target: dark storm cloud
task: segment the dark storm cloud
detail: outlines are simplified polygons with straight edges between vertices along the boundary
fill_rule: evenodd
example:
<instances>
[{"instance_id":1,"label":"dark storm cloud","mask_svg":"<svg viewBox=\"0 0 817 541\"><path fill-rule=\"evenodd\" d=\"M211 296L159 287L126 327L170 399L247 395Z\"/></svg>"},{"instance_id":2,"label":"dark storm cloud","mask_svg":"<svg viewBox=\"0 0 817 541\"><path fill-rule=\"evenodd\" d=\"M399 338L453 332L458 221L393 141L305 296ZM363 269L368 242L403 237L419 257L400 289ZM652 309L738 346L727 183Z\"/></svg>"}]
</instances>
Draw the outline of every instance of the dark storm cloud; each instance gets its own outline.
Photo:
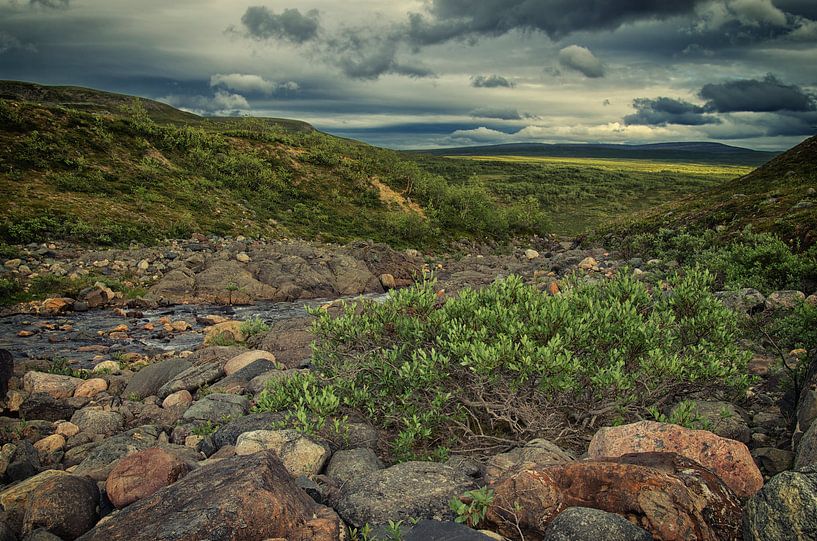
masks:
<instances>
[{"instance_id":1,"label":"dark storm cloud","mask_svg":"<svg viewBox=\"0 0 817 541\"><path fill-rule=\"evenodd\" d=\"M51 9L64 9L68 8L70 4L70 0L29 0L29 5L34 6L41 7Z\"/></svg>"},{"instance_id":2,"label":"dark storm cloud","mask_svg":"<svg viewBox=\"0 0 817 541\"><path fill-rule=\"evenodd\" d=\"M707 114L706 108L682 100L665 97L653 98L636 98L632 103L637 112L624 118L624 124L629 125L665 126L671 124L690 126L699 126L709 124L718 124L722 121L715 116Z\"/></svg>"},{"instance_id":3,"label":"dark storm cloud","mask_svg":"<svg viewBox=\"0 0 817 541\"><path fill-rule=\"evenodd\" d=\"M791 111L802 112L815 110L815 98L796 85L786 85L771 74L760 80L748 79L716 84L707 84L700 90L700 96L707 101L707 110L722 112L736 112L740 111L759 112Z\"/></svg>"},{"instance_id":4,"label":"dark storm cloud","mask_svg":"<svg viewBox=\"0 0 817 541\"><path fill-rule=\"evenodd\" d=\"M304 43L316 37L319 29L319 11L311 10L303 14L297 9L285 9L281 14L276 14L265 6L253 6L248 8L242 17L241 22L246 30L248 36L257 39L280 39L290 41L294 43Z\"/></svg>"},{"instance_id":5,"label":"dark storm cloud","mask_svg":"<svg viewBox=\"0 0 817 541\"><path fill-rule=\"evenodd\" d=\"M489 75L476 75L471 78L471 86L478 88L488 88L505 87L510 88L514 86L513 82L502 76L494 74Z\"/></svg>"},{"instance_id":6,"label":"dark storm cloud","mask_svg":"<svg viewBox=\"0 0 817 541\"><path fill-rule=\"evenodd\" d=\"M319 53L329 64L338 66L346 76L355 79L373 80L385 74L397 74L415 78L434 77L434 72L420 65L398 61L399 42L389 33L381 34L376 31L359 29L341 32L338 36L327 39L318 45Z\"/></svg>"},{"instance_id":7,"label":"dark storm cloud","mask_svg":"<svg viewBox=\"0 0 817 541\"><path fill-rule=\"evenodd\" d=\"M691 12L697 4L701 4L705 0L657 0L650 2L642 0L599 1L595 0L432 0L425 15L415 13L410 16L408 34L411 42L420 45L435 44L458 38L475 39L481 36L498 36L514 30L539 30L556 40L579 30L615 29L626 23L644 19L660 19Z\"/></svg>"}]
</instances>

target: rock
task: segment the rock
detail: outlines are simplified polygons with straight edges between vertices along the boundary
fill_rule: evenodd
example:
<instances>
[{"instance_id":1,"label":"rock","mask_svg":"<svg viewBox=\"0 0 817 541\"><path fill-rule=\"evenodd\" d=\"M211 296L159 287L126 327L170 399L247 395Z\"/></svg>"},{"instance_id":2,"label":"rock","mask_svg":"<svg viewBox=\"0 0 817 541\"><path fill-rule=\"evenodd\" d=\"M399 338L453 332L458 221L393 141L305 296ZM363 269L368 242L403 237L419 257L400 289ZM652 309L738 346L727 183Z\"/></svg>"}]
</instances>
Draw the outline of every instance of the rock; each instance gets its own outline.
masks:
<instances>
[{"instance_id":1,"label":"rock","mask_svg":"<svg viewBox=\"0 0 817 541\"><path fill-rule=\"evenodd\" d=\"M200 541L247 541L282 538L292 541L337 541L340 537L341 525L336 515L327 509L318 506L302 491L297 488L273 452L261 452L248 456L229 458L201 467L170 486L132 504L99 525L82 537L81 541Z\"/></svg>"},{"instance_id":2,"label":"rock","mask_svg":"<svg viewBox=\"0 0 817 541\"><path fill-rule=\"evenodd\" d=\"M228 342L241 343L245 341L246 337L240 328L242 322L238 321L226 321L205 328L204 345L211 345L219 340Z\"/></svg>"},{"instance_id":3,"label":"rock","mask_svg":"<svg viewBox=\"0 0 817 541\"><path fill-rule=\"evenodd\" d=\"M98 374L103 373L116 374L120 372L121 368L118 362L109 360L101 362L94 366L93 372Z\"/></svg>"},{"instance_id":4,"label":"rock","mask_svg":"<svg viewBox=\"0 0 817 541\"><path fill-rule=\"evenodd\" d=\"M551 523L545 532L543 541L596 541L600 540L611 541L653 541L652 535L643 529L631 523L621 515L586 507L571 507L561 512Z\"/></svg>"},{"instance_id":5,"label":"rock","mask_svg":"<svg viewBox=\"0 0 817 541\"><path fill-rule=\"evenodd\" d=\"M218 393L213 393L194 403L184 412L183 418L189 421L199 421L208 422L218 425L242 415L246 412L249 406L249 400L245 397L230 394Z\"/></svg>"},{"instance_id":6,"label":"rock","mask_svg":"<svg viewBox=\"0 0 817 541\"><path fill-rule=\"evenodd\" d=\"M239 252L235 257L236 260L242 263L248 263L252 260L251 259L247 253L243 252Z\"/></svg>"},{"instance_id":7,"label":"rock","mask_svg":"<svg viewBox=\"0 0 817 541\"><path fill-rule=\"evenodd\" d=\"M317 475L322 470L331 453L327 447L294 430L258 430L241 434L238 438L235 449L236 456L246 455L265 450L273 450L293 477Z\"/></svg>"},{"instance_id":8,"label":"rock","mask_svg":"<svg viewBox=\"0 0 817 541\"><path fill-rule=\"evenodd\" d=\"M393 275L386 273L379 275L379 282L385 290L390 290L396 288L396 281Z\"/></svg>"},{"instance_id":9,"label":"rock","mask_svg":"<svg viewBox=\"0 0 817 541\"><path fill-rule=\"evenodd\" d=\"M108 387L107 381L101 378L93 378L85 381L77 386L76 390L74 392L74 396L77 397L93 398L100 393L106 391Z\"/></svg>"},{"instance_id":10,"label":"rock","mask_svg":"<svg viewBox=\"0 0 817 541\"><path fill-rule=\"evenodd\" d=\"M89 308L96 308L104 305L114 299L115 295L113 291L102 283L98 282L93 286L95 287L83 296L83 299L87 304Z\"/></svg>"},{"instance_id":11,"label":"rock","mask_svg":"<svg viewBox=\"0 0 817 541\"><path fill-rule=\"evenodd\" d=\"M615 427L602 428L594 435L587 452L591 459L618 457L629 453L674 452L693 460L710 469L716 474L740 497L751 496L763 486L763 477L755 464L747 447L742 443L721 437L707 431L687 429L681 426L649 421L643 421L636 423Z\"/></svg>"},{"instance_id":12,"label":"rock","mask_svg":"<svg viewBox=\"0 0 817 541\"><path fill-rule=\"evenodd\" d=\"M189 391L185 390L181 390L167 396L162 403L162 408L167 409L182 405L187 406L193 402L193 398Z\"/></svg>"},{"instance_id":13,"label":"rock","mask_svg":"<svg viewBox=\"0 0 817 541\"><path fill-rule=\"evenodd\" d=\"M548 440L542 439L534 439L523 447L517 448L505 453L498 454L490 458L486 466L485 481L492 482L511 473L532 468L536 466L543 466L570 462L576 459L570 453L566 452Z\"/></svg>"},{"instance_id":14,"label":"rock","mask_svg":"<svg viewBox=\"0 0 817 541\"><path fill-rule=\"evenodd\" d=\"M20 406L19 413L21 418L30 419L40 419L54 422L71 418L78 406L83 405L76 400L87 401L87 399L73 399L65 400L57 399L47 394L40 393L30 395Z\"/></svg>"},{"instance_id":15,"label":"rock","mask_svg":"<svg viewBox=\"0 0 817 541\"><path fill-rule=\"evenodd\" d=\"M592 270L598 267L598 261L592 257L589 256L584 258L581 262L578 263L578 268L584 270Z\"/></svg>"},{"instance_id":16,"label":"rock","mask_svg":"<svg viewBox=\"0 0 817 541\"><path fill-rule=\"evenodd\" d=\"M13 529L18 532L22 530L25 513L29 500L36 491L39 486L55 478L71 475L61 470L47 470L39 474L29 478L18 484L6 488L0 491L0 503L7 515L8 522L12 525Z\"/></svg>"},{"instance_id":17,"label":"rock","mask_svg":"<svg viewBox=\"0 0 817 541\"><path fill-rule=\"evenodd\" d=\"M749 443L751 439L751 431L745 420L748 416L745 411L728 402L696 400L693 401L695 413L708 424L708 430L720 436L745 443ZM676 412L677 406L671 411Z\"/></svg>"},{"instance_id":18,"label":"rock","mask_svg":"<svg viewBox=\"0 0 817 541\"><path fill-rule=\"evenodd\" d=\"M341 485L351 482L365 475L384 468L383 464L372 449L362 448L347 450L339 450L334 453L326 469L326 475L335 480Z\"/></svg>"},{"instance_id":19,"label":"rock","mask_svg":"<svg viewBox=\"0 0 817 541\"><path fill-rule=\"evenodd\" d=\"M123 393L124 398L134 396L140 399L150 396L158 395L159 389L164 385L175 378L179 374L191 368L191 363L183 359L171 359L148 365L137 372L131 379Z\"/></svg>"},{"instance_id":20,"label":"rock","mask_svg":"<svg viewBox=\"0 0 817 541\"><path fill-rule=\"evenodd\" d=\"M757 289L748 288L731 291L724 291L716 292L715 295L725 306L735 311L743 313L752 313L761 309L765 306L766 299Z\"/></svg>"},{"instance_id":21,"label":"rock","mask_svg":"<svg viewBox=\"0 0 817 541\"><path fill-rule=\"evenodd\" d=\"M41 466L38 453L31 443L26 440L21 440L15 443L15 447L9 458L9 461L5 469L5 478L11 482L18 481L22 481L34 476L40 471Z\"/></svg>"},{"instance_id":22,"label":"rock","mask_svg":"<svg viewBox=\"0 0 817 541\"><path fill-rule=\"evenodd\" d=\"M97 444L90 444L90 449L73 448L67 452L65 457L66 465L78 464L73 473L79 475L86 475L97 481L102 481L106 479L117 460L140 450L155 446L160 433L159 428L154 426L143 426L130 430L118 435L108 438Z\"/></svg>"},{"instance_id":23,"label":"rock","mask_svg":"<svg viewBox=\"0 0 817 541\"><path fill-rule=\"evenodd\" d=\"M80 432L80 428L76 425L68 421L64 421L57 423L55 429L55 433L63 436L67 438L74 436Z\"/></svg>"},{"instance_id":24,"label":"rock","mask_svg":"<svg viewBox=\"0 0 817 541\"><path fill-rule=\"evenodd\" d=\"M773 476L791 468L794 461L794 453L790 451L781 449L766 447L761 447L753 450L752 455L756 461L767 474Z\"/></svg>"},{"instance_id":25,"label":"rock","mask_svg":"<svg viewBox=\"0 0 817 541\"><path fill-rule=\"evenodd\" d=\"M113 505L120 509L151 495L158 490L175 482L190 471L190 466L176 456L161 448L150 448L129 455L119 461L111 471L105 483L105 489L108 496Z\"/></svg>"},{"instance_id":26,"label":"rock","mask_svg":"<svg viewBox=\"0 0 817 541\"><path fill-rule=\"evenodd\" d=\"M8 388L9 382L14 375L14 360L12 355L8 350L0 349L0 399L5 398L9 389Z\"/></svg>"},{"instance_id":27,"label":"rock","mask_svg":"<svg viewBox=\"0 0 817 541\"><path fill-rule=\"evenodd\" d=\"M124 418L120 413L113 411L107 411L99 407L88 407L75 412L70 421L79 427L81 431L96 434L110 436L120 432L124 426Z\"/></svg>"},{"instance_id":28,"label":"rock","mask_svg":"<svg viewBox=\"0 0 817 541\"><path fill-rule=\"evenodd\" d=\"M193 366L179 373L169 381L160 387L156 394L161 398L165 398L172 393L183 390L193 392L204 386L214 382L224 376L223 367L224 363L221 361L213 361L208 363Z\"/></svg>"},{"instance_id":29,"label":"rock","mask_svg":"<svg viewBox=\"0 0 817 541\"><path fill-rule=\"evenodd\" d=\"M817 464L817 422L812 422L808 429L800 439L796 449L796 454L794 462L794 468L797 469L810 465Z\"/></svg>"},{"instance_id":30,"label":"rock","mask_svg":"<svg viewBox=\"0 0 817 541\"><path fill-rule=\"evenodd\" d=\"M539 252L535 250L531 249L526 249L524 253L525 257L529 260L533 260L539 258L540 256Z\"/></svg>"},{"instance_id":31,"label":"rock","mask_svg":"<svg viewBox=\"0 0 817 541\"><path fill-rule=\"evenodd\" d=\"M150 266L150 262L146 259L141 259L137 264L137 269L144 272L148 270Z\"/></svg>"},{"instance_id":32,"label":"rock","mask_svg":"<svg viewBox=\"0 0 817 541\"><path fill-rule=\"evenodd\" d=\"M92 528L97 520L97 507L99 500L99 492L96 484L91 479L70 475L50 478L34 488L26 503L23 527L23 533L28 534L39 528L43 528L64 540L74 540Z\"/></svg>"},{"instance_id":33,"label":"rock","mask_svg":"<svg viewBox=\"0 0 817 541\"><path fill-rule=\"evenodd\" d=\"M804 302L806 297L803 292L790 290L784 291L777 291L770 294L766 301L766 308L769 310L791 310Z\"/></svg>"},{"instance_id":34,"label":"rock","mask_svg":"<svg viewBox=\"0 0 817 541\"><path fill-rule=\"evenodd\" d=\"M66 441L65 436L58 434L52 434L34 443L33 447L40 453L49 454L60 451L64 448Z\"/></svg>"},{"instance_id":35,"label":"rock","mask_svg":"<svg viewBox=\"0 0 817 541\"><path fill-rule=\"evenodd\" d=\"M69 298L48 298L40 306L39 313L47 315L58 315L69 311L73 308L74 300Z\"/></svg>"},{"instance_id":36,"label":"rock","mask_svg":"<svg viewBox=\"0 0 817 541\"><path fill-rule=\"evenodd\" d=\"M797 539L814 539L817 532L817 515L814 511L817 506L817 468L811 466L799 471L787 471L775 476L753 497L746 503L743 521L743 538L747 541L785 541Z\"/></svg>"},{"instance_id":37,"label":"rock","mask_svg":"<svg viewBox=\"0 0 817 541\"><path fill-rule=\"evenodd\" d=\"M311 318L294 318L273 322L269 332L251 341L252 346L272 353L278 361L288 368L298 368L303 361L311 357L311 344L314 338L311 332Z\"/></svg>"},{"instance_id":38,"label":"rock","mask_svg":"<svg viewBox=\"0 0 817 541\"><path fill-rule=\"evenodd\" d=\"M246 366L240 370L218 381L210 387L210 392L218 392L234 394L241 394L250 389L250 384L253 379L268 373L276 369L277 364L264 359L260 359Z\"/></svg>"},{"instance_id":39,"label":"rock","mask_svg":"<svg viewBox=\"0 0 817 541\"><path fill-rule=\"evenodd\" d=\"M370 473L343 487L335 508L346 522L356 527L360 527L367 523L373 525L384 524L391 520L425 519L452 520L453 515L448 503L452 497L456 497L475 487L471 479L450 467L430 462L405 462L386 469Z\"/></svg>"},{"instance_id":40,"label":"rock","mask_svg":"<svg viewBox=\"0 0 817 541\"><path fill-rule=\"evenodd\" d=\"M444 522L432 520L422 520L416 524L404 538L405 541L491 541L492 538L462 524L458 524L453 522Z\"/></svg>"},{"instance_id":41,"label":"rock","mask_svg":"<svg viewBox=\"0 0 817 541\"><path fill-rule=\"evenodd\" d=\"M223 425L211 435L204 439L200 447L201 451L210 456L224 446L232 446L236 444L238 438L242 433L260 430L269 429L275 422L283 420L283 414L273 413L255 413L234 419Z\"/></svg>"},{"instance_id":42,"label":"rock","mask_svg":"<svg viewBox=\"0 0 817 541\"><path fill-rule=\"evenodd\" d=\"M230 359L224 366L224 374L229 376L258 360L266 360L275 363L276 361L275 356L268 352L260 350L252 350L240 354Z\"/></svg>"},{"instance_id":43,"label":"rock","mask_svg":"<svg viewBox=\"0 0 817 541\"><path fill-rule=\"evenodd\" d=\"M750 375L765 376L769 375L771 367L775 365L779 360L775 357L770 355L754 354L749 362L747 368Z\"/></svg>"},{"instance_id":44,"label":"rock","mask_svg":"<svg viewBox=\"0 0 817 541\"><path fill-rule=\"evenodd\" d=\"M693 539L704 541L732 540L739 538L741 515L740 502L731 490L713 473L695 462L673 453L643 453L602 461L586 461L534 468L516 473L494 485L495 497L485 518L501 534L518 537L517 526L526 539L543 539L549 526L560 513L571 507L588 507L624 515L662 541L679 541Z\"/></svg>"},{"instance_id":45,"label":"rock","mask_svg":"<svg viewBox=\"0 0 817 541\"><path fill-rule=\"evenodd\" d=\"M23 377L23 386L24 390L32 394L41 393L45 393L56 399L62 399L72 397L76 388L84 381L81 379L68 376L33 371L29 371Z\"/></svg>"}]
</instances>

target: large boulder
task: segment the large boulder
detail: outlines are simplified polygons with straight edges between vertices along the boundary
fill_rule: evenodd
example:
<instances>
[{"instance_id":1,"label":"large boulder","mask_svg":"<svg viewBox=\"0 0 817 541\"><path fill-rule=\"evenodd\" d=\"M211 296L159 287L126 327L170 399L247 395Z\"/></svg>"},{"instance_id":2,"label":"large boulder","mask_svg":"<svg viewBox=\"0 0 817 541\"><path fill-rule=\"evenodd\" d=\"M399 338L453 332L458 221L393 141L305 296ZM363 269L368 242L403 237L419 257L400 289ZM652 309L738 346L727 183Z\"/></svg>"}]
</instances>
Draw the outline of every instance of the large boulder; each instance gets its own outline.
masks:
<instances>
[{"instance_id":1,"label":"large boulder","mask_svg":"<svg viewBox=\"0 0 817 541\"><path fill-rule=\"evenodd\" d=\"M215 383L210 387L210 391L234 394L240 394L247 390L251 381L255 378L269 372L277 369L277 363L264 359L259 359L254 361Z\"/></svg>"},{"instance_id":2,"label":"large boulder","mask_svg":"<svg viewBox=\"0 0 817 541\"><path fill-rule=\"evenodd\" d=\"M462 524L458 524L453 522L444 522L432 520L422 520L414 526L406 536L404 541L490 541L494 539Z\"/></svg>"},{"instance_id":3,"label":"large boulder","mask_svg":"<svg viewBox=\"0 0 817 541\"><path fill-rule=\"evenodd\" d=\"M122 430L124 426L124 419L122 414L114 411L106 410L98 406L84 408L75 412L69 421L79 427L81 431L93 434L108 436L114 435Z\"/></svg>"},{"instance_id":4,"label":"large boulder","mask_svg":"<svg viewBox=\"0 0 817 541\"><path fill-rule=\"evenodd\" d=\"M242 353L228 360L224 366L224 372L227 377L259 360L265 360L273 363L272 368L275 368L276 360L274 354L261 350L251 350Z\"/></svg>"},{"instance_id":5,"label":"large boulder","mask_svg":"<svg viewBox=\"0 0 817 541\"><path fill-rule=\"evenodd\" d=\"M679 541L691 539L710 541L739 539L741 515L740 502L731 490L713 473L699 464L674 453L645 453L601 461L586 461L534 468L517 473L495 484L495 498L488 511L487 520L506 536L517 536L519 531L528 539L543 539L550 524L565 509L578 506L589 507L621 515L663 541Z\"/></svg>"},{"instance_id":6,"label":"large boulder","mask_svg":"<svg viewBox=\"0 0 817 541\"><path fill-rule=\"evenodd\" d=\"M87 399L81 398L58 399L46 393L36 393L27 397L19 407L19 417L31 420L36 419L56 422L54 421L69 420L76 410L87 403Z\"/></svg>"},{"instance_id":7,"label":"large boulder","mask_svg":"<svg viewBox=\"0 0 817 541\"><path fill-rule=\"evenodd\" d=\"M335 514L325 508L318 507L305 492L298 489L275 454L270 451L247 456L228 458L200 468L173 484L127 507L80 538L84 541L213 541L254 541L272 538L284 538L290 541L338 541L342 525Z\"/></svg>"},{"instance_id":8,"label":"large boulder","mask_svg":"<svg viewBox=\"0 0 817 541\"><path fill-rule=\"evenodd\" d=\"M448 502L453 498L474 487L473 480L453 468L441 464L428 462L405 462L386 469L373 472L345 485L340 493L336 509L346 522L356 527L360 527L367 523L373 525L383 524L394 521L413 519L427 519L446 520L454 518Z\"/></svg>"},{"instance_id":9,"label":"large boulder","mask_svg":"<svg viewBox=\"0 0 817 541\"><path fill-rule=\"evenodd\" d=\"M777 541L817 539L817 512L817 467L810 466L800 471L792 471L784 472L774 477L753 497L746 503L743 524L743 538L747 541Z\"/></svg>"},{"instance_id":10,"label":"large boulder","mask_svg":"<svg viewBox=\"0 0 817 541\"><path fill-rule=\"evenodd\" d=\"M653 536L645 530L633 524L621 516L616 514L592 508L582 507L572 507L563 511L551 522L544 535L543 541L653 541Z\"/></svg>"},{"instance_id":11,"label":"large boulder","mask_svg":"<svg viewBox=\"0 0 817 541\"><path fill-rule=\"evenodd\" d=\"M646 421L615 427L602 428L594 436L587 451L590 459L597 459L617 457L631 453L667 452L680 454L710 469L716 474L739 496L744 497L754 495L763 485L763 478L748 449L743 443L718 436L708 431L688 429L677 425Z\"/></svg>"},{"instance_id":12,"label":"large boulder","mask_svg":"<svg viewBox=\"0 0 817 541\"><path fill-rule=\"evenodd\" d=\"M340 450L334 453L326 469L326 475L335 480L342 485L356 480L370 473L383 469L384 466L373 450L366 448L356 448L358 449Z\"/></svg>"},{"instance_id":13,"label":"large boulder","mask_svg":"<svg viewBox=\"0 0 817 541\"><path fill-rule=\"evenodd\" d=\"M277 289L256 279L250 271L243 265L236 261L214 261L203 271L195 276L195 295L197 299L218 302L248 303L257 300L279 300Z\"/></svg>"},{"instance_id":14,"label":"large boulder","mask_svg":"<svg viewBox=\"0 0 817 541\"><path fill-rule=\"evenodd\" d=\"M148 396L158 395L159 389L178 375L188 369L192 366L190 362L184 359L169 359L164 361L148 365L140 370L132 377L122 395L127 398L133 397L140 400Z\"/></svg>"},{"instance_id":15,"label":"large boulder","mask_svg":"<svg viewBox=\"0 0 817 541\"><path fill-rule=\"evenodd\" d=\"M311 329L312 318L294 318L274 322L268 332L251 340L250 343L253 347L270 352L274 355L278 362L289 368L296 368L311 357L311 344L314 339Z\"/></svg>"},{"instance_id":16,"label":"large boulder","mask_svg":"<svg viewBox=\"0 0 817 541\"><path fill-rule=\"evenodd\" d=\"M241 416L246 412L249 406L249 400L245 397L231 394L219 393L213 393L194 403L184 412L183 417L185 420L193 422L209 422L216 425L222 424L227 421Z\"/></svg>"},{"instance_id":17,"label":"large boulder","mask_svg":"<svg viewBox=\"0 0 817 541\"><path fill-rule=\"evenodd\" d=\"M204 439L199 446L200 450L206 455L209 456L225 446L235 445L240 435L246 432L268 429L275 423L284 419L284 415L279 413L254 413L237 418L221 426L212 434Z\"/></svg>"},{"instance_id":18,"label":"large boulder","mask_svg":"<svg viewBox=\"0 0 817 541\"><path fill-rule=\"evenodd\" d=\"M32 495L35 494L37 487L57 477L70 476L70 474L60 470L47 470L19 483L6 488L0 491L0 504L5 512L7 520L15 531L21 531L28 502Z\"/></svg>"},{"instance_id":19,"label":"large boulder","mask_svg":"<svg viewBox=\"0 0 817 541\"><path fill-rule=\"evenodd\" d=\"M99 443L93 443L73 448L66 453L65 462L67 466L76 464L77 466L74 472L79 475L86 475L98 481L105 480L113 467L118 460L132 453L154 446L159 436L161 430L157 427L148 425L136 428L104 440Z\"/></svg>"},{"instance_id":20,"label":"large boulder","mask_svg":"<svg viewBox=\"0 0 817 541\"><path fill-rule=\"evenodd\" d=\"M119 461L109 474L105 486L106 492L111 502L118 508L122 508L134 502L149 496L162 488L175 482L190 471L190 465L173 454L162 448L150 448L129 455Z\"/></svg>"},{"instance_id":21,"label":"large boulder","mask_svg":"<svg viewBox=\"0 0 817 541\"><path fill-rule=\"evenodd\" d=\"M42 393L47 394L56 399L65 399L73 396L76 388L84 381L81 379L62 375L33 371L29 371L23 377L23 386L24 390L31 394Z\"/></svg>"},{"instance_id":22,"label":"large boulder","mask_svg":"<svg viewBox=\"0 0 817 541\"><path fill-rule=\"evenodd\" d=\"M809 427L801 437L797 446L794 463L795 470L813 464L817 464L817 423L811 422Z\"/></svg>"},{"instance_id":23,"label":"large boulder","mask_svg":"<svg viewBox=\"0 0 817 541\"><path fill-rule=\"evenodd\" d=\"M221 378L224 374L223 370L224 362L216 360L205 364L191 366L190 368L178 373L170 380L165 383L156 391L156 395L163 399L171 394L185 389L191 393L204 386L214 382Z\"/></svg>"},{"instance_id":24,"label":"large boulder","mask_svg":"<svg viewBox=\"0 0 817 541\"><path fill-rule=\"evenodd\" d=\"M99 492L96 483L87 478L70 475L53 477L35 487L26 502L23 526L23 533L27 534L42 528L66 541L72 541L92 528L98 519Z\"/></svg>"},{"instance_id":25,"label":"large boulder","mask_svg":"<svg viewBox=\"0 0 817 541\"><path fill-rule=\"evenodd\" d=\"M491 457L487 463L485 475L487 481L494 481L509 474L538 466L568 463L576 459L573 456L548 440L542 439L536 439L529 442L524 446Z\"/></svg>"},{"instance_id":26,"label":"large boulder","mask_svg":"<svg viewBox=\"0 0 817 541\"><path fill-rule=\"evenodd\" d=\"M273 450L293 477L306 476L311 476L319 474L331 453L327 446L317 442L295 430L260 430L243 433L238 437L235 449L236 455L246 455L266 450Z\"/></svg>"},{"instance_id":27,"label":"large boulder","mask_svg":"<svg viewBox=\"0 0 817 541\"><path fill-rule=\"evenodd\" d=\"M745 313L751 313L763 309L766 299L760 292L755 289L748 288L731 291L720 291L714 295L727 307L735 311Z\"/></svg>"}]
</instances>

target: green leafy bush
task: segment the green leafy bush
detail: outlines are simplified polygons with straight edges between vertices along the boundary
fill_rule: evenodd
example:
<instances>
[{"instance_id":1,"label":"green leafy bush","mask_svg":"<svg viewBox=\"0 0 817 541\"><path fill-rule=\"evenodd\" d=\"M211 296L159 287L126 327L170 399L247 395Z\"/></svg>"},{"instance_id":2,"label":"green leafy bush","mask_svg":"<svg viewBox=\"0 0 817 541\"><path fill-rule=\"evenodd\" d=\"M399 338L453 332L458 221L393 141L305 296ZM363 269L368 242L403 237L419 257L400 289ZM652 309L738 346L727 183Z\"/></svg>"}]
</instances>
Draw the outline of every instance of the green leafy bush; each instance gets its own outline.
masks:
<instances>
[{"instance_id":1,"label":"green leafy bush","mask_svg":"<svg viewBox=\"0 0 817 541\"><path fill-rule=\"evenodd\" d=\"M268 324L265 321L259 317L253 317L242 322L239 327L240 331L244 334L247 339L253 336L268 332L270 328Z\"/></svg>"},{"instance_id":2,"label":"green leafy bush","mask_svg":"<svg viewBox=\"0 0 817 541\"><path fill-rule=\"evenodd\" d=\"M647 413L647 408L691 391L738 392L748 383L744 374L748 354L736 348L737 317L714 298L709 289L713 278L706 271L696 270L670 280L670 292L651 292L644 284L624 274L600 283L575 282L563 296L547 296L513 276L480 290L463 290L457 297L442 300L430 280L394 293L383 303L360 301L336 318L316 310L314 361L317 376L280 384L266 396L270 409L280 411L304 406L317 416L329 414L307 403L322 389L338 399L338 410L364 416L391 434L391 452L397 460L445 455L450 447L465 451L499 448L545 435L570 442L570 435L579 436L582 419L596 417L599 422L635 419Z\"/></svg>"}]
</instances>

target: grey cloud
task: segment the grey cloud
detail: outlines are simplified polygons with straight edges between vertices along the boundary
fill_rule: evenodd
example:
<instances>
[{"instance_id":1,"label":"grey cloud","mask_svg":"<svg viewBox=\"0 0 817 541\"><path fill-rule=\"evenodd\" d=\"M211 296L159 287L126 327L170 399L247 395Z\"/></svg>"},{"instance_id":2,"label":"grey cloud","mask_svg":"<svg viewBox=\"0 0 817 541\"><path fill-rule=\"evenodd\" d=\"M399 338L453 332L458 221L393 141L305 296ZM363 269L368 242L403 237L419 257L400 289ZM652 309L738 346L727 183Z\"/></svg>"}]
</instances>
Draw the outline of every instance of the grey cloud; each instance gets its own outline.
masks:
<instances>
[{"instance_id":1,"label":"grey cloud","mask_svg":"<svg viewBox=\"0 0 817 541\"><path fill-rule=\"evenodd\" d=\"M0 55L13 50L25 50L33 52L36 52L36 48L31 44L24 43L14 35L0 30Z\"/></svg>"},{"instance_id":2,"label":"grey cloud","mask_svg":"<svg viewBox=\"0 0 817 541\"><path fill-rule=\"evenodd\" d=\"M285 40L300 44L312 40L317 36L319 28L319 11L311 10L303 14L297 9L286 9L280 14L276 14L265 6L250 6L241 18L241 23L245 28L248 36L257 39L278 39Z\"/></svg>"},{"instance_id":3,"label":"grey cloud","mask_svg":"<svg viewBox=\"0 0 817 541\"><path fill-rule=\"evenodd\" d=\"M795 111L815 111L815 99L798 86L785 84L769 73L763 80L746 79L717 84L707 84L700 90L700 96L707 101L707 109L711 111L728 112L748 111L754 112Z\"/></svg>"},{"instance_id":4,"label":"grey cloud","mask_svg":"<svg viewBox=\"0 0 817 541\"><path fill-rule=\"evenodd\" d=\"M478 108L470 111L469 115L475 118L483 118L505 120L519 120L531 118L533 117L528 113L520 113L517 109L509 108L498 108L486 107L484 108Z\"/></svg>"},{"instance_id":5,"label":"grey cloud","mask_svg":"<svg viewBox=\"0 0 817 541\"><path fill-rule=\"evenodd\" d=\"M560 50L558 57L559 63L563 68L570 69L580 72L589 78L599 78L604 76L605 72L605 68L599 59L587 48L575 45L571 45Z\"/></svg>"},{"instance_id":6,"label":"grey cloud","mask_svg":"<svg viewBox=\"0 0 817 541\"><path fill-rule=\"evenodd\" d=\"M471 77L471 86L479 88L488 88L505 87L510 88L514 86L513 82L502 76L494 74L489 75L478 75Z\"/></svg>"},{"instance_id":7,"label":"grey cloud","mask_svg":"<svg viewBox=\"0 0 817 541\"><path fill-rule=\"evenodd\" d=\"M319 45L320 53L328 63L339 66L346 76L356 79L373 80L385 74L397 74L415 78L432 77L436 75L430 70L420 65L407 63L398 60L399 41L392 32L379 33L375 31L358 29L345 31L332 38L326 40Z\"/></svg>"},{"instance_id":8,"label":"grey cloud","mask_svg":"<svg viewBox=\"0 0 817 541\"><path fill-rule=\"evenodd\" d=\"M428 9L428 15L412 14L409 20L408 36L413 43L420 45L440 43L454 38L475 39L483 35L498 36L514 30L539 30L556 40L579 30L615 29L628 22L645 19L660 19L691 12L695 6L706 0L659 0L648 2L641 0L626 0L602 2L595 0L431 0Z\"/></svg>"},{"instance_id":9,"label":"grey cloud","mask_svg":"<svg viewBox=\"0 0 817 541\"><path fill-rule=\"evenodd\" d=\"M250 105L244 96L226 91L217 90L213 96L193 95L169 95L158 99L175 107L176 107L202 114L237 115L242 112L250 109Z\"/></svg>"},{"instance_id":10,"label":"grey cloud","mask_svg":"<svg viewBox=\"0 0 817 541\"><path fill-rule=\"evenodd\" d=\"M210 87L221 87L238 92L269 95L279 92L294 92L299 90L300 86L295 81L288 81L281 83L265 79L257 75L249 74L232 73L230 74L215 74L210 77Z\"/></svg>"},{"instance_id":11,"label":"grey cloud","mask_svg":"<svg viewBox=\"0 0 817 541\"><path fill-rule=\"evenodd\" d=\"M29 0L29 5L51 9L64 9L68 8L70 4L70 0Z\"/></svg>"},{"instance_id":12,"label":"grey cloud","mask_svg":"<svg viewBox=\"0 0 817 541\"><path fill-rule=\"evenodd\" d=\"M624 123L628 125L640 125L663 126L671 124L690 126L697 126L709 124L718 124L722 121L718 117L708 114L705 108L682 100L665 97L660 97L655 99L645 98L636 98L632 103L637 112L624 118Z\"/></svg>"}]
</instances>

